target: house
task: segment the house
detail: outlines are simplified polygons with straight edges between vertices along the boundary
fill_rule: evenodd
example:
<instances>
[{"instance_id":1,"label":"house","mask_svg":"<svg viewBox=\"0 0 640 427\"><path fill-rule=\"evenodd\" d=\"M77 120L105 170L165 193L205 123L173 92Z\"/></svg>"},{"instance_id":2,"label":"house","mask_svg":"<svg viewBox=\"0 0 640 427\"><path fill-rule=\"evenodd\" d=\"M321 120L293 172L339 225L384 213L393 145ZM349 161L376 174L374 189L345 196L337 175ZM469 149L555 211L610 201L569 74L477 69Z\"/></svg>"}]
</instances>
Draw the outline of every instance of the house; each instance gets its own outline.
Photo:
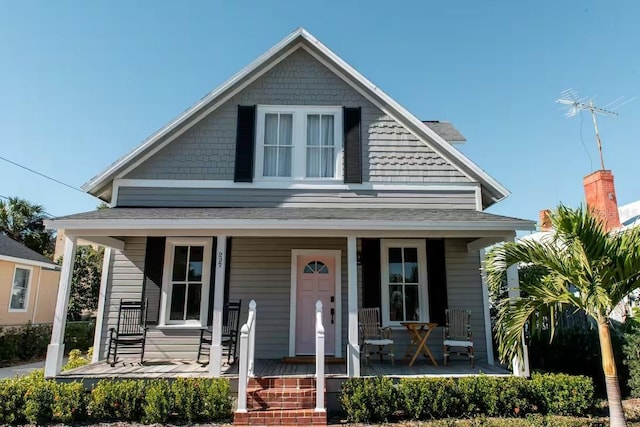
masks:
<instances>
[{"instance_id":1,"label":"house","mask_svg":"<svg viewBox=\"0 0 640 427\"><path fill-rule=\"evenodd\" d=\"M446 307L470 309L478 369L470 371L468 360L438 371L430 362L416 364L413 371L401 363L376 365L382 375L396 369L417 374L433 368L436 375L498 370L494 365L486 287L480 273L480 250L493 243L514 238L516 230L534 228L534 222L487 213L483 210L508 196L506 189L452 145L464 139L449 122L422 122L302 28L297 30L85 185L84 190L110 203L111 208L47 220L48 227L65 229L66 243L58 313L64 319L73 252L78 238L107 246L94 351L95 362L106 358L108 329L115 326L120 298L148 300L146 358L157 360L195 360L201 328L211 324L214 330L211 363L198 374L239 376L238 368L221 364L220 339L224 300L242 300L241 324L247 322L249 300L257 302L255 320L245 326L255 334L255 367L269 360L283 372L302 372L278 365L282 358L316 354L315 303L321 300L325 354L343 362L327 367L343 377L367 374L360 353L358 310L363 307L380 307L383 325L392 326L398 362L409 346L410 336L399 322L416 320L444 325ZM60 376L63 324L55 327L47 359L46 376ZM442 359L442 331L440 326L427 341L437 361ZM93 378L110 374L103 364ZM401 294L399 307L392 304L395 293ZM136 374L120 367L117 375ZM512 285L517 287L517 276L510 275Z\"/></svg>"},{"instance_id":2,"label":"house","mask_svg":"<svg viewBox=\"0 0 640 427\"><path fill-rule=\"evenodd\" d=\"M0 326L16 326L28 323L39 324L52 324L54 319L57 292L60 275L59 267L49 259L3 234L0 234Z\"/></svg>"}]
</instances>

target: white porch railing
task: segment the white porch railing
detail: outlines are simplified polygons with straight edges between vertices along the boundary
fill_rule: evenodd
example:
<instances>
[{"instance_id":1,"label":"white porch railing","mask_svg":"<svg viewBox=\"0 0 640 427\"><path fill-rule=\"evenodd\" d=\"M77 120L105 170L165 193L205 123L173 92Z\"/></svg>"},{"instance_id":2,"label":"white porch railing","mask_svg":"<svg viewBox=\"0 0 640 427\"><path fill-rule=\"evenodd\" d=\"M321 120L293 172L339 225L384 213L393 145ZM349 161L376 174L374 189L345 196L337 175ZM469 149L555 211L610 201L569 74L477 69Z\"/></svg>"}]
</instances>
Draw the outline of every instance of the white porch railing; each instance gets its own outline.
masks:
<instances>
[{"instance_id":1,"label":"white porch railing","mask_svg":"<svg viewBox=\"0 0 640 427\"><path fill-rule=\"evenodd\" d=\"M325 404L324 400L325 396L325 332L322 320L323 313L322 312L323 307L322 303L319 299L316 303L316 319L315 326L316 348L316 405L315 412L325 411Z\"/></svg>"},{"instance_id":2,"label":"white porch railing","mask_svg":"<svg viewBox=\"0 0 640 427\"><path fill-rule=\"evenodd\" d=\"M247 387L249 379L254 376L254 361L255 339L255 328L256 306L255 300L250 301L247 322L242 326L240 334L240 347L238 391L238 399L237 412L247 412Z\"/></svg>"}]
</instances>

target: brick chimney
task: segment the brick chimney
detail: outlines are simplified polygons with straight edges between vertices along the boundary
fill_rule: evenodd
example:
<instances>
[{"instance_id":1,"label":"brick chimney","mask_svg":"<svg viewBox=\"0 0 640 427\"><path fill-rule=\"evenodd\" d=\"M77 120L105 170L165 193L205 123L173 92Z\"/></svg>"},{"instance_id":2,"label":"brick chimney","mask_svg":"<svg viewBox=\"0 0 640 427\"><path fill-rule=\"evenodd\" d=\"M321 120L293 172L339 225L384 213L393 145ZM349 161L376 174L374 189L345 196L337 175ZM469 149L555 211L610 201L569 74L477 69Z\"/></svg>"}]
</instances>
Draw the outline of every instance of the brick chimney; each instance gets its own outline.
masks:
<instances>
[{"instance_id":1,"label":"brick chimney","mask_svg":"<svg viewBox=\"0 0 640 427\"><path fill-rule=\"evenodd\" d=\"M554 228L553 227L551 219L551 210L547 209L544 209L539 211L539 223L540 231L550 231Z\"/></svg>"},{"instance_id":2,"label":"brick chimney","mask_svg":"<svg viewBox=\"0 0 640 427\"><path fill-rule=\"evenodd\" d=\"M604 221L606 230L611 230L620 227L620 223L613 175L610 170L599 170L583 178L584 189L587 207Z\"/></svg>"}]
</instances>

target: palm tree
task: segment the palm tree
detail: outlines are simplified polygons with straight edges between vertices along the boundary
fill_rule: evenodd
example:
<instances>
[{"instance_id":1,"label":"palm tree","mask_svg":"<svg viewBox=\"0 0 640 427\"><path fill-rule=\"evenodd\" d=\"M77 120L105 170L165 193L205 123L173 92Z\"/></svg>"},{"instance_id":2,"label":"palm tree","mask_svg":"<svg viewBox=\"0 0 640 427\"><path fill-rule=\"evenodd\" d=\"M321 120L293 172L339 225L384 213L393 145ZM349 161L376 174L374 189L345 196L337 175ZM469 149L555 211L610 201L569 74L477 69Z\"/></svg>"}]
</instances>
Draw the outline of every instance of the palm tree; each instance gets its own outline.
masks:
<instances>
[{"instance_id":1,"label":"palm tree","mask_svg":"<svg viewBox=\"0 0 640 427\"><path fill-rule=\"evenodd\" d=\"M46 216L43 206L31 203L29 201L15 197L11 197L6 201L0 200L0 232L34 250L46 256L51 256L53 251L54 242L53 233L45 229L43 222Z\"/></svg>"},{"instance_id":2,"label":"palm tree","mask_svg":"<svg viewBox=\"0 0 640 427\"><path fill-rule=\"evenodd\" d=\"M606 232L601 220L587 209L572 209L561 205L552 216L555 232L550 239L539 241L523 239L496 247L489 252L485 268L490 286L498 287L504 282L507 268L514 265L525 265L535 267L539 270L538 280L522 281L520 285L521 296L511 300L504 300L498 304L496 327L499 355L503 362L517 357L522 358L525 325L532 328L534 333L547 328L553 337L557 317L562 311L572 308L576 311L582 310L596 322L598 329L604 375L609 406L610 422L613 427L626 426L621 401L621 395L611 341L609 317L612 310L623 297L640 286L640 227L624 232Z\"/></svg>"}]
</instances>

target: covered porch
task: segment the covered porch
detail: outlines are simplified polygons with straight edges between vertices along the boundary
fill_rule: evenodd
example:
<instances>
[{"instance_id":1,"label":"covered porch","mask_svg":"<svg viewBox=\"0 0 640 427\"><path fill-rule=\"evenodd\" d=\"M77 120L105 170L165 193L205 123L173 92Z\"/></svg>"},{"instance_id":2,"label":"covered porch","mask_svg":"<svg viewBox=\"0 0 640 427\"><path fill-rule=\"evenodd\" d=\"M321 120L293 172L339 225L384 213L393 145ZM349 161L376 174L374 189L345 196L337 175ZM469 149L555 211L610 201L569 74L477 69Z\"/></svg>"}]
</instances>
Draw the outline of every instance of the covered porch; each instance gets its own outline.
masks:
<instances>
[{"instance_id":1,"label":"covered porch","mask_svg":"<svg viewBox=\"0 0 640 427\"><path fill-rule=\"evenodd\" d=\"M66 245L52 338L47 357L45 375L62 379L123 377L238 376L238 364L223 364L221 333L226 300L243 301L240 324L246 323L249 299L257 302L254 376L308 375L316 370L315 364L283 363L281 358L315 354L313 303L320 298L324 306L323 315L325 354L344 361L325 365L326 376L343 377L379 375L451 376L507 373L494 364L487 289L480 273L481 250L488 245L514 238L516 229L532 228L530 222L468 210L387 209L243 208L117 208L56 219L50 225L66 231ZM79 238L107 246L94 345L94 364L63 373L60 368L64 347L62 343L76 243ZM470 310L477 364L472 370L467 359L442 367L442 319L427 341L439 366L421 358L413 367L401 362L411 338L399 321L434 321L438 311L450 307ZM113 367L105 363L109 328L116 326L119 299L148 300L148 332L144 365L124 359ZM392 329L397 364L375 361L367 366L362 359L358 312L362 307L378 307L382 325ZM177 248L202 247L202 256L196 260L198 304L192 317L186 290L181 310L174 311L176 290L190 287L175 279ZM200 329L213 329L210 364L195 364ZM326 266L330 279L324 289L314 288L305 295L305 270L310 266L309 274L322 274ZM393 294L400 290L404 302L394 314ZM438 241L442 248L438 256L430 253L429 242ZM509 276L510 285L517 289L517 273ZM405 279L411 267L416 279ZM394 269L401 268L403 277L399 280ZM377 261L367 259L377 252ZM390 259L400 253L400 261ZM442 276L432 274L439 269Z\"/></svg>"}]
</instances>

